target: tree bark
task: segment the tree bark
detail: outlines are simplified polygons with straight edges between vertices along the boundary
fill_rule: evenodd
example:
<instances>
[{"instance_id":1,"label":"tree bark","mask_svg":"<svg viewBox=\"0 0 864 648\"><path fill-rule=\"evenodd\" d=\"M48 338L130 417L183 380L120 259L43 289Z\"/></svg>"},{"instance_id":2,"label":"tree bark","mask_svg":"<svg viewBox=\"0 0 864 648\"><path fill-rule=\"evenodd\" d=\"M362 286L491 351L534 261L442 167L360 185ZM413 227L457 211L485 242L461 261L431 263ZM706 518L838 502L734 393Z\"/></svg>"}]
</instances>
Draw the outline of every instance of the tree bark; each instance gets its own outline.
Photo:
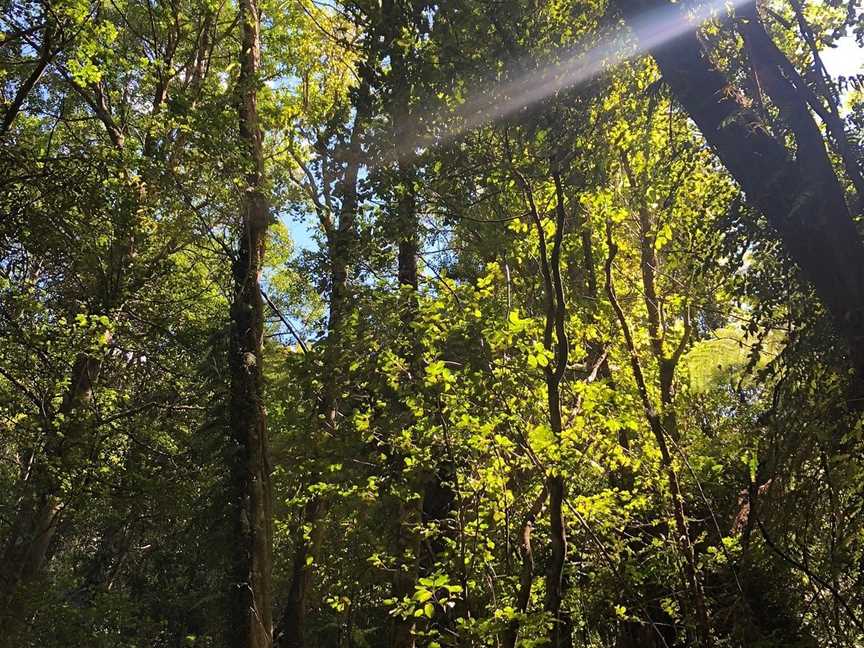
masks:
<instances>
[{"instance_id":1,"label":"tree bark","mask_svg":"<svg viewBox=\"0 0 864 648\"><path fill-rule=\"evenodd\" d=\"M404 47L399 41L406 21L402 7L392 0L383 0L381 7L382 27L388 31L385 52L389 57L391 66L389 77L392 81L388 109L396 162L395 229L397 248L397 276L399 288L399 313L403 333L398 343L408 369L404 389L399 390L394 408L398 415L400 427L406 428L415 425L414 417L404 401L412 394L416 394L422 384L422 348L413 330L418 311L417 289L418 285L417 257L418 251L418 226L412 141L411 87ZM400 501L396 535L397 565L393 580L393 597L400 601L413 595L419 571L420 539L417 528L422 521L423 497L408 501ZM394 618L390 645L394 648L415 648L415 618L398 616ZM426 479L409 479L409 485L425 493ZM428 479L438 479L437 470Z\"/></svg>"},{"instance_id":2,"label":"tree bark","mask_svg":"<svg viewBox=\"0 0 864 648\"><path fill-rule=\"evenodd\" d=\"M263 357L264 310L260 287L260 277L264 260L269 211L263 191L264 169L261 134L257 111L257 91L260 60L260 16L257 0L241 0L239 7L242 33L238 87L239 138L246 157L246 185L241 201L239 248L233 267L234 292L231 313L232 326L229 352L230 384L229 421L234 453L231 464L232 503L234 520L233 575L228 641L231 648L269 648L272 644L272 501L271 470L263 395Z\"/></svg>"},{"instance_id":3,"label":"tree bark","mask_svg":"<svg viewBox=\"0 0 864 648\"><path fill-rule=\"evenodd\" d=\"M311 556L313 560L318 554L323 535L323 526L321 522L324 512L325 502L317 495L307 502L295 543L296 548L292 563L292 578L289 588L287 601L281 616L274 644L280 648L301 648L305 646L306 602L312 579L312 565L308 560Z\"/></svg>"}]
</instances>

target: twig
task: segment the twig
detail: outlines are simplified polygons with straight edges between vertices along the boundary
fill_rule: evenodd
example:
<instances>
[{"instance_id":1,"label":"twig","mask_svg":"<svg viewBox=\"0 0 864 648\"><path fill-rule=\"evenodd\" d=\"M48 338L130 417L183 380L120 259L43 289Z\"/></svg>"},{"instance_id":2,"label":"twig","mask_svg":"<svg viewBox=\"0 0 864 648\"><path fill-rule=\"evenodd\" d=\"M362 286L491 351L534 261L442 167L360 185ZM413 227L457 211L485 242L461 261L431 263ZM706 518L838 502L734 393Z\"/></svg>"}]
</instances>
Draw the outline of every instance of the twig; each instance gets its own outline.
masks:
<instances>
[{"instance_id":1,"label":"twig","mask_svg":"<svg viewBox=\"0 0 864 648\"><path fill-rule=\"evenodd\" d=\"M274 313L286 327L298 343L305 354L308 353L308 347L292 325L284 316L262 288L260 290L261 294L265 301Z\"/></svg>"}]
</instances>

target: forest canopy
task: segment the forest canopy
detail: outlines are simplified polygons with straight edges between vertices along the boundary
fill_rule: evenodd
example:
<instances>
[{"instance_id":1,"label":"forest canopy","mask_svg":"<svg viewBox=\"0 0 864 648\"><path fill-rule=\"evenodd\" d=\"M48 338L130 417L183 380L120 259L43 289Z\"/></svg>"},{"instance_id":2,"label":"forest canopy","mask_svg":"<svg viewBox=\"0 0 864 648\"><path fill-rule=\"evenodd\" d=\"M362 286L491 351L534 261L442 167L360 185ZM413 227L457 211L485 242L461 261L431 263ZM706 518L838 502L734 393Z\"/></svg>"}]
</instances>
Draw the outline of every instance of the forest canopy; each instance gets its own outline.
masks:
<instances>
[{"instance_id":1,"label":"forest canopy","mask_svg":"<svg viewBox=\"0 0 864 648\"><path fill-rule=\"evenodd\" d=\"M858 75L832 76L822 56L837 45L864 61L864 6L857 0L3 0L0 18L0 647L183 648L580 648L857 648L864 642L864 95Z\"/></svg>"}]
</instances>

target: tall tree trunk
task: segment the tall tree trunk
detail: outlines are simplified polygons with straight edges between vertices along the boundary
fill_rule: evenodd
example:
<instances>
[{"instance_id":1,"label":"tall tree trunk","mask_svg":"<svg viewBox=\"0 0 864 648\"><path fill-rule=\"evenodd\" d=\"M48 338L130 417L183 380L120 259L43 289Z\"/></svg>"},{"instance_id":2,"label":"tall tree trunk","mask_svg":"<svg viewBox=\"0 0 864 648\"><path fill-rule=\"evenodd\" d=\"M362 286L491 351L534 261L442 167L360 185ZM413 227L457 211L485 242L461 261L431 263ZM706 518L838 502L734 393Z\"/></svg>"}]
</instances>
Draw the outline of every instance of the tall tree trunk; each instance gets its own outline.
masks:
<instances>
[{"instance_id":1,"label":"tall tree trunk","mask_svg":"<svg viewBox=\"0 0 864 648\"><path fill-rule=\"evenodd\" d=\"M397 271L400 290L399 308L403 334L402 354L409 370L407 391L416 391L422 378L421 353L413 327L418 307L416 290L418 286L417 267L417 229L416 202L410 165L399 158L400 194L397 206L398 266ZM421 521L422 498L408 502L401 502L397 535L397 546L401 563L394 577L393 594L399 600L413 593L417 575L417 562L419 555L419 538L416 528ZM414 623L413 618L395 618L392 642L392 648L413 648L415 642L413 633ZM408 408L404 406L405 390L400 390L400 402L397 406L402 416L401 426L409 427L414 424L413 416ZM398 119L408 118L406 113Z\"/></svg>"},{"instance_id":2,"label":"tall tree trunk","mask_svg":"<svg viewBox=\"0 0 864 648\"><path fill-rule=\"evenodd\" d=\"M861 383L864 379L864 247L847 205L843 189L829 159L823 137L800 93L784 71L792 64L771 42L754 11L744 30L752 44L751 53L762 84L795 138L795 154L773 136L758 114L748 107L749 100L714 66L695 28L669 41L652 46L651 52L668 85L750 200L778 232L787 252L809 281L850 348L850 362ZM686 20L677 7L663 0L615 0L638 37L649 43L656 41L650 30L657 23L647 17Z\"/></svg>"},{"instance_id":3,"label":"tall tree trunk","mask_svg":"<svg viewBox=\"0 0 864 648\"><path fill-rule=\"evenodd\" d=\"M565 223L564 193L560 175L554 171L553 176L556 194L556 219L551 255L547 250L544 228L529 183L520 174L518 177L529 206L529 210L538 236L541 267L544 288L545 308L544 347L555 359L544 368L549 426L556 440L560 442L563 430L560 396L560 385L567 367L569 352L566 331L566 306L561 275L561 252ZM566 584L565 571L567 547L566 528L563 513L566 491L564 479L558 468L554 468L547 476L546 486L549 493L549 503L551 556L546 575L546 593L545 610L551 614L550 645L554 648L563 648L570 645L571 639L568 635L570 624L566 614L562 614L561 609Z\"/></svg>"},{"instance_id":4,"label":"tall tree trunk","mask_svg":"<svg viewBox=\"0 0 864 648\"><path fill-rule=\"evenodd\" d=\"M667 432L664 428L663 417L657 411L650 396L635 343L625 314L618 301L612 276L612 264L617 253L617 247L612 237L611 223L607 223L607 246L609 251L605 265L606 287L607 295L620 324L628 353L632 372L643 407L646 418L660 452L662 466L665 472L672 499L673 515L675 524L676 542L684 559L683 574L686 587L691 598L690 618L696 631L698 645L702 648L709 648L712 644L706 603L704 593L698 571L694 548L689 534L682 491L667 440Z\"/></svg>"},{"instance_id":5,"label":"tall tree trunk","mask_svg":"<svg viewBox=\"0 0 864 648\"><path fill-rule=\"evenodd\" d=\"M547 290L551 289L552 308L547 307L547 332L550 328L549 318L552 317L555 334L554 354L555 358L554 369L551 364L545 369L550 426L559 443L563 432L560 391L560 385L567 367L569 351L565 326L566 318L566 306L561 275L561 250L566 218L564 203L564 191L559 173L555 171L553 175L556 198L556 217L554 239L547 271ZM561 609L566 587L565 571L567 548L566 526L563 511L566 489L563 475L557 469L548 479L551 546L551 556L547 580L546 610L552 614L553 624L550 634L551 648L566 648L571 645L569 614L562 613ZM543 342L549 352L553 351L550 337ZM538 234L542 239L543 233L539 229Z\"/></svg>"},{"instance_id":6,"label":"tall tree trunk","mask_svg":"<svg viewBox=\"0 0 864 648\"><path fill-rule=\"evenodd\" d=\"M533 585L535 565L531 538L535 523L542 510L548 495L548 487L544 484L540 494L534 502L524 521L520 532L519 547L522 559L515 611L520 614L526 614L530 602L531 590ZM503 633L502 648L516 648L520 624L519 619L512 619Z\"/></svg>"},{"instance_id":7,"label":"tall tree trunk","mask_svg":"<svg viewBox=\"0 0 864 648\"><path fill-rule=\"evenodd\" d=\"M230 386L229 423L234 444L231 471L232 499L234 521L233 578L228 636L231 648L269 648L272 644L272 510L271 471L263 396L262 350L264 323L264 312L260 286L269 217L267 201L262 191L264 171L262 140L257 111L257 93L260 58L260 15L256 0L241 0L239 7L242 33L238 87L239 137L246 154L246 185L241 201L239 249L233 264L234 294L231 309L232 326L229 352Z\"/></svg>"},{"instance_id":8,"label":"tall tree trunk","mask_svg":"<svg viewBox=\"0 0 864 648\"><path fill-rule=\"evenodd\" d=\"M406 22L403 8L392 0L383 0L381 11L383 27L388 32L385 50L390 59L392 80L388 105L391 132L394 142L397 176L395 203L395 229L397 248L397 276L399 288L399 311L402 334L398 344L408 370L393 408L398 414L398 426L406 429L415 423L413 415L404 402L422 386L422 349L413 328L418 312L417 287L418 224L412 142L411 88L404 48L399 40ZM417 527L422 523L423 498L419 497L406 501L400 501L396 534L397 565L393 580L393 597L400 601L412 596L417 581L420 555L420 538ZM414 617L403 618L397 615L394 619L390 644L392 648L414 648ZM423 480L408 478L410 488L425 491ZM430 478L435 479L438 475L436 470Z\"/></svg>"},{"instance_id":9,"label":"tall tree trunk","mask_svg":"<svg viewBox=\"0 0 864 648\"><path fill-rule=\"evenodd\" d=\"M330 434L336 434L338 428L339 394L344 384L343 358L345 347L345 323L350 307L349 271L356 237L356 218L359 205L358 180L363 161L362 144L369 112L369 83L365 78L357 92L358 100L357 111L345 156L347 160L338 188L341 199L335 227L327 227L327 239L330 268L330 297L327 335L323 354L322 387L318 410L320 425ZM312 580L312 570L323 540L323 518L328 508L329 502L316 493L306 505L292 560L293 569L288 598L281 614L274 644L279 648L302 648L306 645L305 634L307 599ZM308 534L302 530L303 526L312 529Z\"/></svg>"}]
</instances>

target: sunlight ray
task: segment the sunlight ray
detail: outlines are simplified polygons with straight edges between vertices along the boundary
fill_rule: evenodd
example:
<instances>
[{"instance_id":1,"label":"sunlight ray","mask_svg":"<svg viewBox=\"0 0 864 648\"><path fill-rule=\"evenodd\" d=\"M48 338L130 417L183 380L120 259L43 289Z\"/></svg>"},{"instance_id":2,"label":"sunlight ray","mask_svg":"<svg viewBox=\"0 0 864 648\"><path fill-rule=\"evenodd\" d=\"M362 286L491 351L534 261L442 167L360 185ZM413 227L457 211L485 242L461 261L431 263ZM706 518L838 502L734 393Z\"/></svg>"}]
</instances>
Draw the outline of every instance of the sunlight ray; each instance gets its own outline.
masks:
<instances>
[{"instance_id":1,"label":"sunlight ray","mask_svg":"<svg viewBox=\"0 0 864 648\"><path fill-rule=\"evenodd\" d=\"M421 138L401 150L415 150L431 146L446 146L466 133L481 126L513 115L561 91L578 86L596 77L605 70L646 53L657 46L671 41L699 24L732 8L745 5L753 0L712 0L686 12L680 4L670 4L646 11L633 21L633 30L618 27L595 44L585 43L572 47L562 55L559 61L544 67L529 69L513 80L489 84L473 94L454 110L438 110L419 118L433 124L449 124L445 129L436 133L433 139Z\"/></svg>"}]
</instances>

